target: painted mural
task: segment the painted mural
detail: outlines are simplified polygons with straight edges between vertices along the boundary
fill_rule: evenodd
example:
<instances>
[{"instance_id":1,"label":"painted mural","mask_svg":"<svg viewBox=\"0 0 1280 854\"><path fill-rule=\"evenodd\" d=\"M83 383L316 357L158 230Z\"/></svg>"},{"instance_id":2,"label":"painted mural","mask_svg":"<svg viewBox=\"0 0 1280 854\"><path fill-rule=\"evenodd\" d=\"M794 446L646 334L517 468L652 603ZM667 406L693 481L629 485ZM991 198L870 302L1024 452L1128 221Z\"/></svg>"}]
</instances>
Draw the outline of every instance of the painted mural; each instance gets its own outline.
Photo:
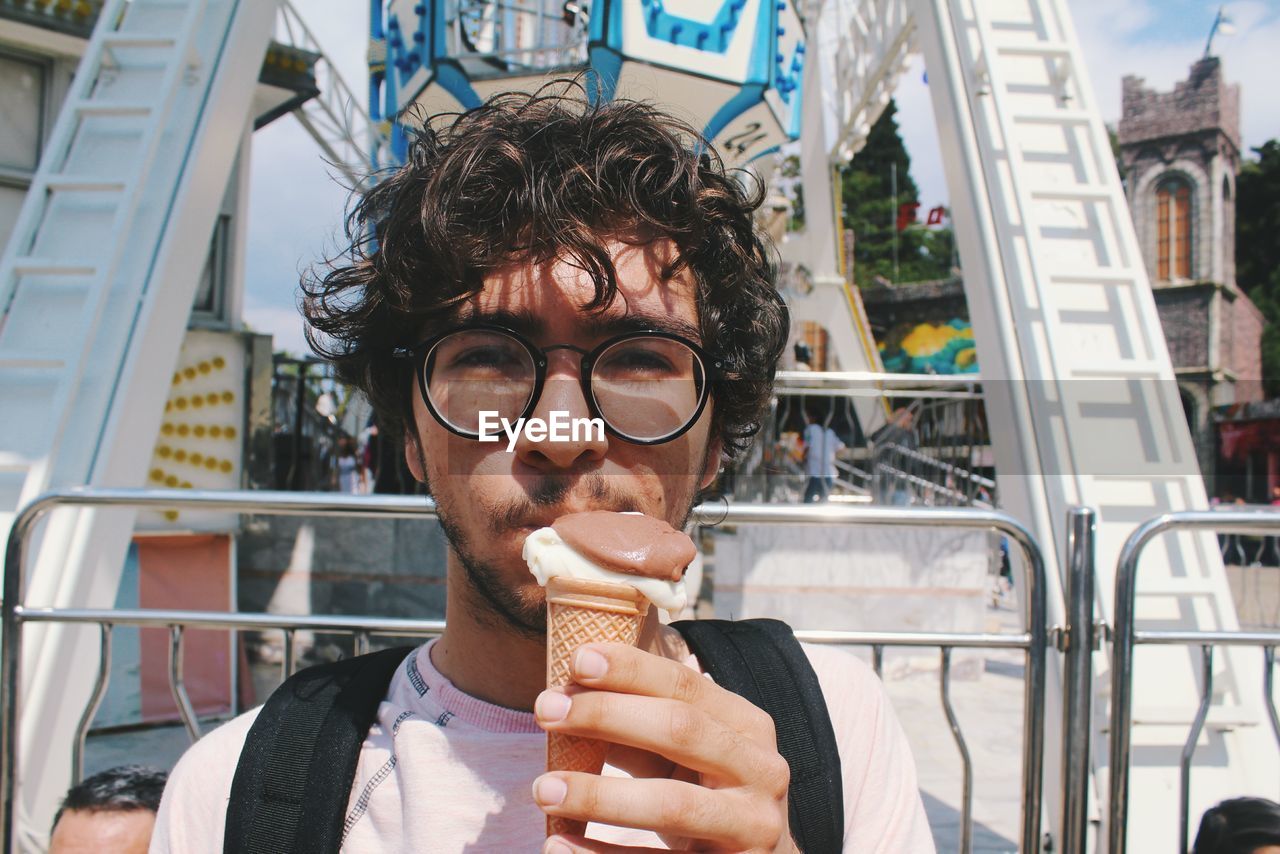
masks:
<instances>
[{"instance_id":1,"label":"painted mural","mask_svg":"<svg viewBox=\"0 0 1280 854\"><path fill-rule=\"evenodd\" d=\"M884 369L891 373L934 374L956 374L977 373L978 366L972 328L968 320L954 318L942 324L922 323L904 323L893 328L878 345Z\"/></svg>"}]
</instances>

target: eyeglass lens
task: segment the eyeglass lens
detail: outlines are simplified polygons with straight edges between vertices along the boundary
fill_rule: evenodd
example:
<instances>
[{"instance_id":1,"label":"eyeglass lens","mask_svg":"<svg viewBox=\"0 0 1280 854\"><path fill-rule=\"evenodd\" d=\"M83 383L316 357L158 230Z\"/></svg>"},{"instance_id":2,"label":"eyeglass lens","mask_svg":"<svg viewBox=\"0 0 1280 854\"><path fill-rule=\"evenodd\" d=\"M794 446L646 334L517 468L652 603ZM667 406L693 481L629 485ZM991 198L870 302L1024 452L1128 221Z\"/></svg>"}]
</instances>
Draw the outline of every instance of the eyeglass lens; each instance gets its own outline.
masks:
<instances>
[{"instance_id":1,"label":"eyeglass lens","mask_svg":"<svg viewBox=\"0 0 1280 854\"><path fill-rule=\"evenodd\" d=\"M618 434L645 442L660 439L682 430L697 413L705 382L704 370L698 355L682 342L656 336L639 336L616 342L597 355L591 371L590 388L601 417ZM523 415L531 400L538 376L534 358L526 346L512 336L493 330L460 330L441 339L430 351L423 366L425 385L430 404L440 418L460 433L479 434L480 411L497 412L498 417L513 421Z\"/></svg>"}]
</instances>

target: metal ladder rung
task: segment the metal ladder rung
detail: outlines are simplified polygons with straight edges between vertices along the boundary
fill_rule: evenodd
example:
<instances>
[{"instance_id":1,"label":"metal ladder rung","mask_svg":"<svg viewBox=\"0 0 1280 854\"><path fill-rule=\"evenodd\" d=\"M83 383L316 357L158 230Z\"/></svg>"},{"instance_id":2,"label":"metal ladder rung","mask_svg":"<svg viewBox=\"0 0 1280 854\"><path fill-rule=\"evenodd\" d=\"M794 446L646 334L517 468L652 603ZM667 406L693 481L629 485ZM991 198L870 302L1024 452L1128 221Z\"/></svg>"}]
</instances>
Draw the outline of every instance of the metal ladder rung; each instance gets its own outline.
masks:
<instances>
[{"instance_id":1,"label":"metal ladder rung","mask_svg":"<svg viewBox=\"0 0 1280 854\"><path fill-rule=\"evenodd\" d=\"M1042 112L1026 112L1013 114L1012 118L1014 122L1030 124L1084 125L1089 123L1091 119L1090 114L1081 110L1055 110Z\"/></svg>"},{"instance_id":2,"label":"metal ladder rung","mask_svg":"<svg viewBox=\"0 0 1280 854\"><path fill-rule=\"evenodd\" d=\"M1133 725L1189 727L1195 718L1195 707L1147 706L1136 705L1133 712ZM1229 705L1211 705L1205 725L1208 730L1234 729L1241 727L1258 725L1259 721L1257 713L1237 704Z\"/></svg>"},{"instance_id":3,"label":"metal ladder rung","mask_svg":"<svg viewBox=\"0 0 1280 854\"><path fill-rule=\"evenodd\" d=\"M151 114L154 109L153 105L142 102L119 102L83 100L73 106L77 113L83 116L145 116Z\"/></svg>"},{"instance_id":4,"label":"metal ladder rung","mask_svg":"<svg viewBox=\"0 0 1280 854\"><path fill-rule=\"evenodd\" d=\"M1028 195L1035 200L1054 201L1111 202L1114 198L1111 191L1106 189L1091 189L1083 187L1058 189L1054 188L1032 188L1028 190Z\"/></svg>"},{"instance_id":5,"label":"metal ladder rung","mask_svg":"<svg viewBox=\"0 0 1280 854\"><path fill-rule=\"evenodd\" d=\"M1097 379L1118 378L1141 379L1154 378L1160 375L1161 367L1158 363L1145 360L1128 360L1118 359L1114 361L1090 363L1074 363L1068 368L1071 379Z\"/></svg>"},{"instance_id":6,"label":"metal ladder rung","mask_svg":"<svg viewBox=\"0 0 1280 854\"><path fill-rule=\"evenodd\" d=\"M1099 284L1130 285L1138 281L1138 274L1133 271L1123 269L1114 271L1106 270L1100 270L1078 273L1069 273L1055 272L1050 274L1049 278L1052 282L1062 284Z\"/></svg>"},{"instance_id":7,"label":"metal ladder rung","mask_svg":"<svg viewBox=\"0 0 1280 854\"><path fill-rule=\"evenodd\" d=\"M43 189L67 192L123 192L126 188L126 182L116 179L99 179L86 176L64 175L51 177L43 182L39 182Z\"/></svg>"},{"instance_id":8,"label":"metal ladder rung","mask_svg":"<svg viewBox=\"0 0 1280 854\"><path fill-rule=\"evenodd\" d=\"M1069 47L1066 43L1057 41L1047 41L1029 45L999 45L995 47L997 53L1004 56L1031 56L1054 57L1069 57L1071 52Z\"/></svg>"},{"instance_id":9,"label":"metal ladder rung","mask_svg":"<svg viewBox=\"0 0 1280 854\"><path fill-rule=\"evenodd\" d=\"M5 451L0 451L0 472L7 473L23 473L29 471L32 466L32 461L28 458L16 453Z\"/></svg>"},{"instance_id":10,"label":"metal ladder rung","mask_svg":"<svg viewBox=\"0 0 1280 854\"><path fill-rule=\"evenodd\" d=\"M53 356L47 354L0 350L0 370L40 370L55 371L63 369L67 364L64 358Z\"/></svg>"},{"instance_id":11,"label":"metal ladder rung","mask_svg":"<svg viewBox=\"0 0 1280 854\"><path fill-rule=\"evenodd\" d=\"M19 256L14 262L13 268L15 275L47 275L87 277L95 274L97 270L96 265L82 262L56 260L51 258L44 258L32 256Z\"/></svg>"},{"instance_id":12,"label":"metal ladder rung","mask_svg":"<svg viewBox=\"0 0 1280 854\"><path fill-rule=\"evenodd\" d=\"M173 37L167 36L132 34L118 32L105 35L102 39L103 48L137 47L142 48L163 48L175 46L177 42Z\"/></svg>"},{"instance_id":13,"label":"metal ladder rung","mask_svg":"<svg viewBox=\"0 0 1280 854\"><path fill-rule=\"evenodd\" d=\"M1136 591L1136 596L1140 599L1144 597L1155 597L1162 598L1182 596L1203 596L1214 595L1221 592L1221 587L1217 586L1206 580L1196 579L1174 578L1176 579L1162 579L1156 582L1146 582L1145 587Z\"/></svg>"}]
</instances>

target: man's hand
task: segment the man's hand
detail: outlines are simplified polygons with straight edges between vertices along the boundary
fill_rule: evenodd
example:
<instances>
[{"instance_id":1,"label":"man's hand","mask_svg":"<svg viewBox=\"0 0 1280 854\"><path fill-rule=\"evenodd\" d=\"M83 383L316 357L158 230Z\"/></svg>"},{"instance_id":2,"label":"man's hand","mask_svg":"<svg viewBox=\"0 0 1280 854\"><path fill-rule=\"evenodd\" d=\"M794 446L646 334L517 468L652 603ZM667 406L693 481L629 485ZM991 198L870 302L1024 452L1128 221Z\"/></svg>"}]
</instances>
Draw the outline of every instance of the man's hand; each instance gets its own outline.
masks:
<instances>
[{"instance_id":1,"label":"man's hand","mask_svg":"<svg viewBox=\"0 0 1280 854\"><path fill-rule=\"evenodd\" d=\"M534 710L543 729L612 742L609 763L632 774L631 779L574 772L549 772L534 781L534 798L547 814L654 831L673 848L709 851L796 852L788 827L789 766L777 751L774 722L767 713L680 663L620 644L588 644L577 651L572 662L575 683L567 692L546 691L539 697ZM543 851L635 851L579 838L554 837L565 845L557 849L551 840Z\"/></svg>"}]
</instances>

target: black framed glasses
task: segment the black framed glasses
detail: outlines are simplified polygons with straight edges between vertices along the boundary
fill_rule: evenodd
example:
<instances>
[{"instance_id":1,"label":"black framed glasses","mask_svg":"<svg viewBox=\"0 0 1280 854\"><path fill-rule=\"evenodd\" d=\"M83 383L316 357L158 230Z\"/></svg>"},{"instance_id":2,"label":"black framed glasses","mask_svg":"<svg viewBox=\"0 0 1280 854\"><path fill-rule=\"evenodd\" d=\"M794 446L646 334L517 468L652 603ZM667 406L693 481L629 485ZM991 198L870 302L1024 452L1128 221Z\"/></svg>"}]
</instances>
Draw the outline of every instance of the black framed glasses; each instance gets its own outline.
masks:
<instances>
[{"instance_id":1,"label":"black framed glasses","mask_svg":"<svg viewBox=\"0 0 1280 854\"><path fill-rule=\"evenodd\" d=\"M637 331L611 337L589 351L566 343L540 348L510 328L492 325L471 325L440 334L415 347L395 350L396 358L414 358L420 394L433 417L449 431L467 438L480 440L482 412L491 432L499 417L512 423L532 415L547 379L548 354L556 350L570 350L581 355L579 380L591 417L600 419L608 433L633 444L654 445L674 440L691 428L705 408L715 367L698 345L676 334L658 331Z\"/></svg>"}]
</instances>

